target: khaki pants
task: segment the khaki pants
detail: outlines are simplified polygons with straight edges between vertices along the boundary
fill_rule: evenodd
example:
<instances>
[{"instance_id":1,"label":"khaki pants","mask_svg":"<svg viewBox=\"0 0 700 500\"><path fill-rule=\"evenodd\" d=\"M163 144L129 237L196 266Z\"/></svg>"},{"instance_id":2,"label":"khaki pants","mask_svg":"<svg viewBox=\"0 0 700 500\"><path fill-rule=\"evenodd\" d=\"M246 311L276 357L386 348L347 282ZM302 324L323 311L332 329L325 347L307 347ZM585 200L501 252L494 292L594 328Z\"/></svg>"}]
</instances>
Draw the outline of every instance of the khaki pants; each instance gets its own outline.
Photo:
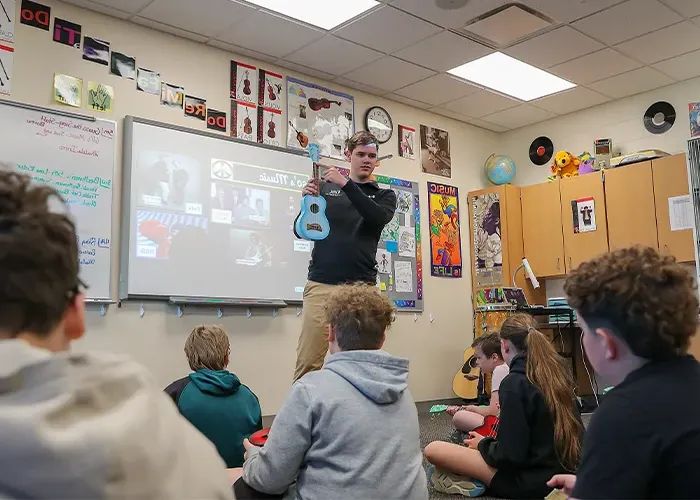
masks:
<instances>
[{"instance_id":1,"label":"khaki pants","mask_svg":"<svg viewBox=\"0 0 700 500\"><path fill-rule=\"evenodd\" d=\"M299 339L297 350L297 358L294 378L295 382L308 372L321 369L328 350L328 327L324 320L324 306L329 295L334 290L335 286L308 281L304 289L303 298L302 329Z\"/></svg>"}]
</instances>

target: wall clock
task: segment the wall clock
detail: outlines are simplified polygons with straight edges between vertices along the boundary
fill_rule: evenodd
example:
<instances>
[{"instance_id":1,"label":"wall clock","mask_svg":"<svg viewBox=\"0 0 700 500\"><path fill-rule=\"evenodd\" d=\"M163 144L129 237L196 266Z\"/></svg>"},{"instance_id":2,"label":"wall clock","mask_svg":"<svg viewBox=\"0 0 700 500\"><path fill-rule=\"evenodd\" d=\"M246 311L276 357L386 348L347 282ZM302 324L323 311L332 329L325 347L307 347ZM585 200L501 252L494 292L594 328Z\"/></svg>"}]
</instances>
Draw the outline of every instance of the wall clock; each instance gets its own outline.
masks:
<instances>
[{"instance_id":1,"label":"wall clock","mask_svg":"<svg viewBox=\"0 0 700 500\"><path fill-rule=\"evenodd\" d=\"M365 128L375 136L380 144L384 144L392 137L393 131L393 122L388 112L383 108L379 106L373 106L368 109L365 115Z\"/></svg>"}]
</instances>

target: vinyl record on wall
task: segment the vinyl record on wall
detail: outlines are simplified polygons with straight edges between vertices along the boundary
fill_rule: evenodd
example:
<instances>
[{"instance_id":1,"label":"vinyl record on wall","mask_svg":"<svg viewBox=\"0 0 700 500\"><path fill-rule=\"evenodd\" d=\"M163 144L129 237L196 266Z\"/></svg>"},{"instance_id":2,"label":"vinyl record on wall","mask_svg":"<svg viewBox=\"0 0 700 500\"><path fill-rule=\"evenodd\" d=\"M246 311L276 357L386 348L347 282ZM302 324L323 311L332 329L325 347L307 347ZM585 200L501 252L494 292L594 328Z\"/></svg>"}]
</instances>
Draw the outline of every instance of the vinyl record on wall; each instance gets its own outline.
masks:
<instances>
[{"instance_id":1,"label":"vinyl record on wall","mask_svg":"<svg viewBox=\"0 0 700 500\"><path fill-rule=\"evenodd\" d=\"M541 166L547 164L551 159L553 155L553 143L547 136L540 136L531 143L529 150L529 159L536 165Z\"/></svg>"},{"instance_id":2,"label":"vinyl record on wall","mask_svg":"<svg viewBox=\"0 0 700 500\"><path fill-rule=\"evenodd\" d=\"M662 100L651 105L644 114L643 122L646 130L653 134L663 134L672 128L676 118L676 113L674 107L669 103Z\"/></svg>"}]
</instances>

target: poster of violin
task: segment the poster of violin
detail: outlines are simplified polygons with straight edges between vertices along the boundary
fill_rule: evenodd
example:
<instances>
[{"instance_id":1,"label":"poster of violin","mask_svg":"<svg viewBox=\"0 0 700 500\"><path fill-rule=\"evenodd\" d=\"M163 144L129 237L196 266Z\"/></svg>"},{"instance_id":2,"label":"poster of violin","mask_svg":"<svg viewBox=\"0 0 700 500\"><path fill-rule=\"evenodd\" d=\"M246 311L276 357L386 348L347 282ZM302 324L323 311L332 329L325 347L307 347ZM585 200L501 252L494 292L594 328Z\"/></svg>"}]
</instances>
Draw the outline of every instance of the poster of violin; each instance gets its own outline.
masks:
<instances>
[{"instance_id":1,"label":"poster of violin","mask_svg":"<svg viewBox=\"0 0 700 500\"><path fill-rule=\"evenodd\" d=\"M347 94L331 90L322 86L293 78L287 76L287 109L288 125L287 147L291 149L306 150L309 140L319 144L321 156L344 160L345 141L354 133L354 97Z\"/></svg>"},{"instance_id":2,"label":"poster of violin","mask_svg":"<svg viewBox=\"0 0 700 500\"><path fill-rule=\"evenodd\" d=\"M238 101L253 104L257 104L258 99L257 94L257 67L237 61L231 61L230 78L230 99Z\"/></svg>"},{"instance_id":3,"label":"poster of violin","mask_svg":"<svg viewBox=\"0 0 700 500\"><path fill-rule=\"evenodd\" d=\"M457 187L432 182L428 182L430 229L431 263L431 276L458 278L462 277L462 265L458 192Z\"/></svg>"},{"instance_id":4,"label":"poster of violin","mask_svg":"<svg viewBox=\"0 0 700 500\"><path fill-rule=\"evenodd\" d=\"M231 130L230 135L247 141L256 142L258 137L257 130L258 121L256 107L254 104L232 100L231 103Z\"/></svg>"},{"instance_id":5,"label":"poster of violin","mask_svg":"<svg viewBox=\"0 0 700 500\"><path fill-rule=\"evenodd\" d=\"M261 107L257 107L258 117L258 142L268 145L280 147L282 146L281 133L282 112L276 109Z\"/></svg>"},{"instance_id":6,"label":"poster of violin","mask_svg":"<svg viewBox=\"0 0 700 500\"><path fill-rule=\"evenodd\" d=\"M259 69L258 74L258 105L263 107L281 111L282 110L283 88L283 76L263 69Z\"/></svg>"}]
</instances>

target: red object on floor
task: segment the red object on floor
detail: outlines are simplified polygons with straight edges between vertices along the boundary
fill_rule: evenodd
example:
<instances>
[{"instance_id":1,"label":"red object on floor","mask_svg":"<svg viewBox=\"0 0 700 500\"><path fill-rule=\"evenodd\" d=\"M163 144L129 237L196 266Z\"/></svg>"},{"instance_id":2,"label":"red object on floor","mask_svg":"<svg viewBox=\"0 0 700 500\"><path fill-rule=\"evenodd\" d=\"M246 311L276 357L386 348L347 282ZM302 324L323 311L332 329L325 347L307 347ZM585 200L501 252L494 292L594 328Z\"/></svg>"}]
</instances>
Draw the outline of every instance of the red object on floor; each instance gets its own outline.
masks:
<instances>
[{"instance_id":1,"label":"red object on floor","mask_svg":"<svg viewBox=\"0 0 700 500\"><path fill-rule=\"evenodd\" d=\"M268 427L254 433L250 436L249 440L253 445L263 447L268 438L270 428Z\"/></svg>"}]
</instances>

